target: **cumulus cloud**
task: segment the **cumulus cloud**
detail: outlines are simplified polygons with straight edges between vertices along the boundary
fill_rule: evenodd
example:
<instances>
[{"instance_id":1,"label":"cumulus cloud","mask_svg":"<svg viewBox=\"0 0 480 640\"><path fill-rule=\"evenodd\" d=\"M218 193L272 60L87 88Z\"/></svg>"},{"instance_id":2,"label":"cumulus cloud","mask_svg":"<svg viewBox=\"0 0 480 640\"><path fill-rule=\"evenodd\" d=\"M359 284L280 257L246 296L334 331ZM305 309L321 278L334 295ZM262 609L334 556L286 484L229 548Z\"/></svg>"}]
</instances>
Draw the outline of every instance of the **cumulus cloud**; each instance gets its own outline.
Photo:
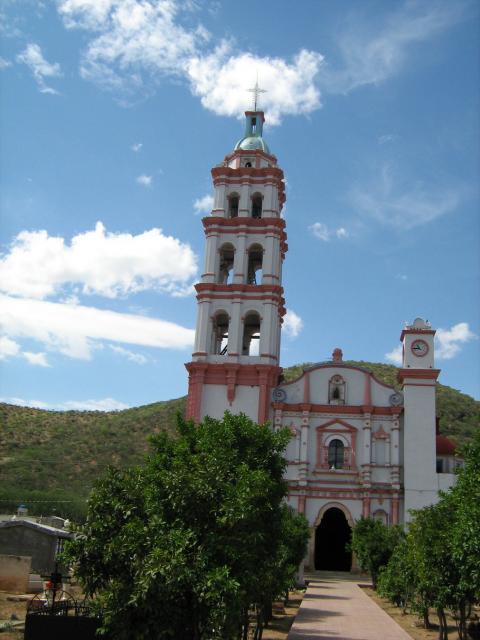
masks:
<instances>
[{"instance_id":1,"label":"cumulus cloud","mask_svg":"<svg viewBox=\"0 0 480 640\"><path fill-rule=\"evenodd\" d=\"M331 240L332 238L343 239L348 237L348 232L344 227L340 227L336 229L329 229L326 224L320 222L316 222L312 225L309 228L313 235L320 240L327 242Z\"/></svg>"},{"instance_id":2,"label":"cumulus cloud","mask_svg":"<svg viewBox=\"0 0 480 640\"><path fill-rule=\"evenodd\" d=\"M421 182L409 183L394 175L392 169L389 165L384 165L376 177L369 186L357 184L351 190L349 197L351 204L361 214L383 224L395 227L401 230L409 230L432 221L455 210L459 205L463 197L463 190L436 185L427 186Z\"/></svg>"},{"instance_id":3,"label":"cumulus cloud","mask_svg":"<svg viewBox=\"0 0 480 640\"><path fill-rule=\"evenodd\" d=\"M3 70L11 66L11 62L4 58L0 56L0 70Z\"/></svg>"},{"instance_id":4,"label":"cumulus cloud","mask_svg":"<svg viewBox=\"0 0 480 640\"><path fill-rule=\"evenodd\" d=\"M33 353L35 352L23 352L22 355L30 364L38 366L46 367L50 367L49 363L48 363L46 354L43 352Z\"/></svg>"},{"instance_id":5,"label":"cumulus cloud","mask_svg":"<svg viewBox=\"0 0 480 640\"><path fill-rule=\"evenodd\" d=\"M131 150L137 153L138 152L140 151L143 145L143 143L136 143L131 146Z\"/></svg>"},{"instance_id":6,"label":"cumulus cloud","mask_svg":"<svg viewBox=\"0 0 480 640\"><path fill-rule=\"evenodd\" d=\"M336 59L326 61L320 52L302 49L290 58L263 56L241 50L234 40L219 36L213 37L202 24L187 27L182 17L191 10L193 3L182 3L172 0L57 0L58 10L67 28L80 28L89 31L89 40L82 57L80 75L122 96L145 95L151 92L158 81L164 78L184 79L206 108L220 115L239 116L246 107L246 91L254 82L253 74L258 72L260 84L269 92L262 95L261 106L268 110L268 124L278 124L284 115L309 114L321 106L320 92L346 93L362 86L380 83L402 70L414 45L428 41L462 18L464 11L460 3L407 3L366 25L357 10L344 17L346 26L337 38L339 53Z\"/></svg>"},{"instance_id":7,"label":"cumulus cloud","mask_svg":"<svg viewBox=\"0 0 480 640\"><path fill-rule=\"evenodd\" d=\"M21 231L13 241L8 252L0 260L0 290L8 294L42 299L60 293L68 285L76 284L84 294L95 294L111 298L148 289L154 289L176 295L181 295L190 291L189 282L196 273L197 268L196 257L190 246L171 236L164 235L161 229L155 228L137 235L107 232L102 223L98 222L94 230L77 234L68 245L62 237L51 236L45 231Z\"/></svg>"},{"instance_id":8,"label":"cumulus cloud","mask_svg":"<svg viewBox=\"0 0 480 640\"><path fill-rule=\"evenodd\" d=\"M17 356L20 350L20 345L16 342L6 336L0 336L0 360L4 360L10 357Z\"/></svg>"},{"instance_id":9,"label":"cumulus cloud","mask_svg":"<svg viewBox=\"0 0 480 640\"><path fill-rule=\"evenodd\" d=\"M478 338L470 329L468 323L462 322L453 326L449 329L438 329L435 336L436 344L436 356L440 359L453 359L459 352L464 344Z\"/></svg>"},{"instance_id":10,"label":"cumulus cloud","mask_svg":"<svg viewBox=\"0 0 480 640\"><path fill-rule=\"evenodd\" d=\"M105 342L124 343L151 347L171 349L186 349L193 345L194 331L174 323L142 316L117 312L78 305L72 305L29 299L23 299L0 295L0 331L11 339L33 339L42 344L48 350L57 351L69 357L87 360L91 358L93 350Z\"/></svg>"},{"instance_id":11,"label":"cumulus cloud","mask_svg":"<svg viewBox=\"0 0 480 640\"><path fill-rule=\"evenodd\" d=\"M147 176L149 175L142 174L136 178L136 182L142 186L146 187L150 187L152 183L152 176Z\"/></svg>"},{"instance_id":12,"label":"cumulus cloud","mask_svg":"<svg viewBox=\"0 0 480 640\"><path fill-rule=\"evenodd\" d=\"M187 73L193 94L199 96L204 107L220 115L237 116L242 115L246 105L246 91L252 84L252 69L256 70L262 87L266 92L261 99L261 105L268 113L268 123L272 125L279 124L284 115L308 114L321 107L320 90L314 83L324 57L315 51L302 50L296 54L290 62L282 58L264 57L255 56L250 53L233 53L229 43L224 42L209 55L198 55L188 60Z\"/></svg>"},{"instance_id":13,"label":"cumulus cloud","mask_svg":"<svg viewBox=\"0 0 480 640\"><path fill-rule=\"evenodd\" d=\"M346 17L346 27L339 37L340 63L336 65L326 65L321 79L322 88L331 93L347 93L361 86L379 84L400 71L404 66L415 45L425 42L442 33L462 18L464 13L463 3L440 3L406 2L396 10L391 12L380 22L370 21L370 24L363 24L360 16L356 13Z\"/></svg>"},{"instance_id":14,"label":"cumulus cloud","mask_svg":"<svg viewBox=\"0 0 480 640\"><path fill-rule=\"evenodd\" d=\"M300 333L303 327L303 321L300 316L296 314L293 310L287 309L286 314L283 319L283 331L286 336L290 338L296 338Z\"/></svg>"},{"instance_id":15,"label":"cumulus cloud","mask_svg":"<svg viewBox=\"0 0 480 640\"><path fill-rule=\"evenodd\" d=\"M129 405L109 397L101 399L79 400L71 400L59 404L47 403L43 401L35 400L29 400L18 397L1 397L0 402L22 406L51 410L64 411L74 410L81 411L119 411L129 408Z\"/></svg>"},{"instance_id":16,"label":"cumulus cloud","mask_svg":"<svg viewBox=\"0 0 480 640\"><path fill-rule=\"evenodd\" d=\"M234 42L216 38L217 46L210 48L211 34L200 24L189 29L181 25L181 13L189 8L172 0L145 0L139 3L132 0L64 0L59 2L58 9L67 28L83 28L93 33L82 57L81 76L106 88L127 96L132 93L147 94L157 79L164 77L185 79L194 95L199 97L204 107L220 115L239 116L248 104L247 89L255 82L254 73L258 72L261 86L269 92L263 95L262 105L268 112L268 124L278 124L283 115L308 113L320 107L320 90L314 83L324 56L314 51L301 50L289 61L283 58L257 56L237 49Z\"/></svg>"},{"instance_id":17,"label":"cumulus cloud","mask_svg":"<svg viewBox=\"0 0 480 640\"><path fill-rule=\"evenodd\" d=\"M124 357L128 360L137 364L141 364L142 365L147 363L147 358L143 355L139 353L133 352L124 348L120 346L114 345L110 345L110 349L116 353Z\"/></svg>"},{"instance_id":18,"label":"cumulus cloud","mask_svg":"<svg viewBox=\"0 0 480 640\"><path fill-rule=\"evenodd\" d=\"M40 93L53 94L59 94L56 90L47 85L46 78L53 78L62 76L61 68L59 63L49 63L43 56L40 46L35 43L30 43L21 53L17 55L17 61L26 65L32 73L39 89Z\"/></svg>"},{"instance_id":19,"label":"cumulus cloud","mask_svg":"<svg viewBox=\"0 0 480 640\"><path fill-rule=\"evenodd\" d=\"M114 411L120 411L129 408L129 405L109 397L96 400L95 399L75 401L76 400L67 401L57 406L57 408L66 410L89 411L101 411L105 412Z\"/></svg>"},{"instance_id":20,"label":"cumulus cloud","mask_svg":"<svg viewBox=\"0 0 480 640\"><path fill-rule=\"evenodd\" d=\"M391 351L385 354L386 361L391 363L397 366L402 366L403 350L401 343Z\"/></svg>"},{"instance_id":21,"label":"cumulus cloud","mask_svg":"<svg viewBox=\"0 0 480 640\"><path fill-rule=\"evenodd\" d=\"M193 204L194 210L196 214L207 213L205 214L210 214L213 207L214 201L213 196L207 194L204 197L196 199Z\"/></svg>"}]
</instances>

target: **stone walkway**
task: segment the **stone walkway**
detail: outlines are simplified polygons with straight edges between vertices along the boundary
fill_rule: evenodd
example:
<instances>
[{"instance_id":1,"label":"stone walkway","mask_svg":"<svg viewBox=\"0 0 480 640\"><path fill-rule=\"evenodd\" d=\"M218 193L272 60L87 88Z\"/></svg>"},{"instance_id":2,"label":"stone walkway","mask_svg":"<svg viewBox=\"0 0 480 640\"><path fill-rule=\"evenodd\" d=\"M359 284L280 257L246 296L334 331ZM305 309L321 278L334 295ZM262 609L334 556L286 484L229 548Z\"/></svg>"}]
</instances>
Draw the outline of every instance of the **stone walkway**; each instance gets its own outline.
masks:
<instances>
[{"instance_id":1,"label":"stone walkway","mask_svg":"<svg viewBox=\"0 0 480 640\"><path fill-rule=\"evenodd\" d=\"M308 588L289 634L287 640L412 640L410 636L386 613L365 594L359 585L363 581L358 577L347 573L317 572L304 577L310 582Z\"/></svg>"}]
</instances>

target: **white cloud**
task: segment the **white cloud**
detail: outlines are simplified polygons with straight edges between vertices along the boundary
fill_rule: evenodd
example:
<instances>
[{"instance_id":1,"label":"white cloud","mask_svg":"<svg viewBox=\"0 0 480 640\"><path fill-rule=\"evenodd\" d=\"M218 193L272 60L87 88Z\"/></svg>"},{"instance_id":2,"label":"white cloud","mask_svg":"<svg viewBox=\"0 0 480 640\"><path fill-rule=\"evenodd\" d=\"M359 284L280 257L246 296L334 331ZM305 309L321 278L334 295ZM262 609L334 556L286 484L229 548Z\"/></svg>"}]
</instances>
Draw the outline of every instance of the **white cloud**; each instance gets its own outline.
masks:
<instances>
[{"instance_id":1,"label":"white cloud","mask_svg":"<svg viewBox=\"0 0 480 640\"><path fill-rule=\"evenodd\" d=\"M468 323L462 322L453 326L449 329L438 329L435 336L436 344L436 356L440 359L451 359L454 357L460 352L462 345L477 338L477 337L470 329Z\"/></svg>"},{"instance_id":2,"label":"white cloud","mask_svg":"<svg viewBox=\"0 0 480 640\"><path fill-rule=\"evenodd\" d=\"M0 402L13 405L30 407L42 409L53 409L54 407L42 401L38 400L27 400L23 398L17 397L0 397Z\"/></svg>"},{"instance_id":3,"label":"white cloud","mask_svg":"<svg viewBox=\"0 0 480 640\"><path fill-rule=\"evenodd\" d=\"M290 338L296 338L300 333L303 327L303 321L300 316L296 314L293 310L287 308L286 314L283 319L283 331L286 336Z\"/></svg>"},{"instance_id":4,"label":"white cloud","mask_svg":"<svg viewBox=\"0 0 480 640\"><path fill-rule=\"evenodd\" d=\"M17 61L28 66L32 73L39 89L41 93L58 94L56 90L47 85L45 79L58 77L62 76L61 69L59 63L49 63L43 56L40 46L34 43L30 43L21 53L17 55Z\"/></svg>"},{"instance_id":5,"label":"white cloud","mask_svg":"<svg viewBox=\"0 0 480 640\"><path fill-rule=\"evenodd\" d=\"M0 56L0 70L3 70L11 66L12 63L6 59Z\"/></svg>"},{"instance_id":6,"label":"white cloud","mask_svg":"<svg viewBox=\"0 0 480 640\"><path fill-rule=\"evenodd\" d=\"M355 185L350 192L350 201L359 213L374 219L380 223L404 230L408 230L432 221L455 210L461 202L463 195L459 189L441 187L436 185L429 187L420 182L408 184L394 176L390 165L384 165L375 180L367 187L363 185Z\"/></svg>"},{"instance_id":7,"label":"white cloud","mask_svg":"<svg viewBox=\"0 0 480 640\"><path fill-rule=\"evenodd\" d=\"M321 80L322 88L332 93L347 93L359 87L372 84L377 85L400 71L404 66L415 45L429 40L449 28L462 17L464 10L462 3L416 2L405 2L399 9L388 14L381 24L371 19L368 25L362 23L359 15L346 16L345 22L349 25L339 37L338 41L342 62L338 67L325 66Z\"/></svg>"},{"instance_id":8,"label":"white cloud","mask_svg":"<svg viewBox=\"0 0 480 640\"><path fill-rule=\"evenodd\" d=\"M12 243L9 252L0 259L0 289L9 294L28 297L43 298L60 293L67 285L78 285L84 294L95 294L111 298L152 288L179 296L190 291L189 282L197 270L196 257L190 246L171 236L164 235L161 229L155 228L137 235L126 233L107 233L102 223L98 222L94 230L78 234L72 238L69 246L62 237L49 236L46 231L21 231Z\"/></svg>"},{"instance_id":9,"label":"white cloud","mask_svg":"<svg viewBox=\"0 0 480 640\"><path fill-rule=\"evenodd\" d=\"M397 366L401 366L402 364L402 357L403 349L402 351L402 346L401 344L397 346L393 349L393 350L385 354L385 359L389 362Z\"/></svg>"},{"instance_id":10,"label":"white cloud","mask_svg":"<svg viewBox=\"0 0 480 640\"><path fill-rule=\"evenodd\" d=\"M381 146L382 145L393 142L397 140L399 136L395 134L384 134L380 136L379 135L378 142Z\"/></svg>"},{"instance_id":11,"label":"white cloud","mask_svg":"<svg viewBox=\"0 0 480 640\"><path fill-rule=\"evenodd\" d=\"M205 214L210 214L213 207L214 201L213 196L207 194L203 197L195 200L193 206L196 214L207 213Z\"/></svg>"},{"instance_id":12,"label":"white cloud","mask_svg":"<svg viewBox=\"0 0 480 640\"><path fill-rule=\"evenodd\" d=\"M327 242L331 240L334 236L338 239L342 239L347 238L349 234L346 229L342 227L335 229L329 229L326 224L319 222L315 222L314 224L309 226L309 228L313 235L320 240Z\"/></svg>"},{"instance_id":13,"label":"white cloud","mask_svg":"<svg viewBox=\"0 0 480 640\"><path fill-rule=\"evenodd\" d=\"M258 73L259 83L267 93L261 95L260 105L268 114L268 124L272 125L279 124L284 115L308 114L321 107L320 92L315 83L323 58L318 52L302 50L289 62L282 58L259 57L249 53L234 53L230 44L224 42L208 55L199 54L188 61L187 72L193 94L199 96L204 107L219 115L240 116L245 110L247 99L246 90L254 84L253 70Z\"/></svg>"},{"instance_id":14,"label":"white cloud","mask_svg":"<svg viewBox=\"0 0 480 640\"><path fill-rule=\"evenodd\" d=\"M136 182L141 185L146 187L150 187L152 183L152 176L147 176L149 175L142 174L136 178Z\"/></svg>"},{"instance_id":15,"label":"white cloud","mask_svg":"<svg viewBox=\"0 0 480 640\"><path fill-rule=\"evenodd\" d=\"M20 349L20 345L6 336L0 336L0 360L2 360L18 355Z\"/></svg>"},{"instance_id":16,"label":"white cloud","mask_svg":"<svg viewBox=\"0 0 480 640\"><path fill-rule=\"evenodd\" d=\"M30 407L48 410L63 411L77 410L78 411L117 411L129 408L129 405L114 399L110 398L83 400L73 400L58 404L47 403L39 400L28 400L18 397L1 397L0 402L10 404L21 406Z\"/></svg>"},{"instance_id":17,"label":"white cloud","mask_svg":"<svg viewBox=\"0 0 480 640\"><path fill-rule=\"evenodd\" d=\"M335 93L346 93L360 86L380 83L401 70L415 44L425 42L444 31L461 18L464 12L461 3L433 3L429 4L409 2L382 18L363 25L360 14L345 15L345 22L348 26L337 38L340 54L340 64L326 63L320 52L303 49L297 52L292 59L264 56L241 50L233 40L211 35L202 24L186 28L182 14L190 11L195 3L170 0L57 0L58 10L67 28L80 28L89 31L89 40L82 57L81 76L117 93L123 102L130 96L150 94L161 78L184 79L189 83L192 93L199 97L204 107L220 115L239 116L248 104L246 90L254 84L257 71L260 85L269 92L262 95L261 105L268 113L268 124L278 124L285 115L308 114L321 107L320 90Z\"/></svg>"},{"instance_id":18,"label":"white cloud","mask_svg":"<svg viewBox=\"0 0 480 640\"><path fill-rule=\"evenodd\" d=\"M33 353L35 352L23 352L22 355L30 364L45 367L51 367L47 360L46 354L43 352Z\"/></svg>"},{"instance_id":19,"label":"white cloud","mask_svg":"<svg viewBox=\"0 0 480 640\"><path fill-rule=\"evenodd\" d=\"M110 348L116 353L137 364L141 364L142 365L147 363L147 358L143 355L139 353L133 352L122 347L114 345L110 345Z\"/></svg>"},{"instance_id":20,"label":"white cloud","mask_svg":"<svg viewBox=\"0 0 480 640\"><path fill-rule=\"evenodd\" d=\"M132 344L167 349L186 349L193 345L194 331L174 323L137 315L121 313L78 305L63 304L29 299L22 299L0 295L0 328L4 334L13 339L33 339L42 344L47 350L59 352L69 357L89 360L92 355L92 351L102 345L103 341Z\"/></svg>"},{"instance_id":21,"label":"white cloud","mask_svg":"<svg viewBox=\"0 0 480 640\"><path fill-rule=\"evenodd\" d=\"M58 407L65 410L90 411L101 411L105 412L114 411L120 411L129 408L129 405L112 398L103 398L105 399L94 400L94 399L79 401L67 401Z\"/></svg>"},{"instance_id":22,"label":"white cloud","mask_svg":"<svg viewBox=\"0 0 480 640\"><path fill-rule=\"evenodd\" d=\"M131 146L131 150L135 152L139 152L143 146L143 143L136 143Z\"/></svg>"},{"instance_id":23,"label":"white cloud","mask_svg":"<svg viewBox=\"0 0 480 640\"><path fill-rule=\"evenodd\" d=\"M172 0L103 0L97 4L94 0L62 0L58 6L66 26L87 29L94 32L82 58L81 73L83 77L121 94L148 93L160 77L183 78L189 82L192 93L199 96L204 107L218 114L240 116L249 102L246 90L254 84L257 71L262 87L269 92L262 95L262 105L268 112L268 124L278 124L284 114L306 114L320 107L320 93L315 81L323 58L318 52L303 50L299 51L290 62L282 58L262 57L236 50L233 43L221 38L217 47L208 49L211 34L201 25L188 29L180 24L181 12L189 8Z\"/></svg>"}]
</instances>

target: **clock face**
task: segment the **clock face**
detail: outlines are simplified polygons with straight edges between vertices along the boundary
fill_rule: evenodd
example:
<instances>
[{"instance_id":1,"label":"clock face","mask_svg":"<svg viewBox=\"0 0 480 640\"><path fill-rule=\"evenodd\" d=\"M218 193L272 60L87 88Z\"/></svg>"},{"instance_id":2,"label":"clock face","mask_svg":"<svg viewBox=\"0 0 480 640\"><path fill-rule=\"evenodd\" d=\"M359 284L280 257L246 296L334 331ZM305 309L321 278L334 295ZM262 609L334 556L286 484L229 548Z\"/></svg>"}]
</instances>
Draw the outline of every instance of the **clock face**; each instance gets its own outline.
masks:
<instances>
[{"instance_id":1,"label":"clock face","mask_svg":"<svg viewBox=\"0 0 480 640\"><path fill-rule=\"evenodd\" d=\"M414 355L418 357L422 357L426 355L429 350L429 346L425 340L417 339L412 342L411 346L411 350Z\"/></svg>"}]
</instances>

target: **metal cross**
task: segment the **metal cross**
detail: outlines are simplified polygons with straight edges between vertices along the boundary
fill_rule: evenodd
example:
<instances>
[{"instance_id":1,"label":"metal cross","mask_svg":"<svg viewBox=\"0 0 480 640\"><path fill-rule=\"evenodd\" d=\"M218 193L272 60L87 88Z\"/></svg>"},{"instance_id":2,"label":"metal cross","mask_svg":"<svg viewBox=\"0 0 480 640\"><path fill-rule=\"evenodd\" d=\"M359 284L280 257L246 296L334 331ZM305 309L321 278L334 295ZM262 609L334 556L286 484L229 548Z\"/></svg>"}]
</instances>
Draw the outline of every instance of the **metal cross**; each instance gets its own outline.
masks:
<instances>
[{"instance_id":1,"label":"metal cross","mask_svg":"<svg viewBox=\"0 0 480 640\"><path fill-rule=\"evenodd\" d=\"M261 93L265 93L268 91L259 88L258 81L258 76L257 79L256 83L254 87L250 89L248 89L248 91L254 94L254 111L257 111L257 104L260 92Z\"/></svg>"}]
</instances>

